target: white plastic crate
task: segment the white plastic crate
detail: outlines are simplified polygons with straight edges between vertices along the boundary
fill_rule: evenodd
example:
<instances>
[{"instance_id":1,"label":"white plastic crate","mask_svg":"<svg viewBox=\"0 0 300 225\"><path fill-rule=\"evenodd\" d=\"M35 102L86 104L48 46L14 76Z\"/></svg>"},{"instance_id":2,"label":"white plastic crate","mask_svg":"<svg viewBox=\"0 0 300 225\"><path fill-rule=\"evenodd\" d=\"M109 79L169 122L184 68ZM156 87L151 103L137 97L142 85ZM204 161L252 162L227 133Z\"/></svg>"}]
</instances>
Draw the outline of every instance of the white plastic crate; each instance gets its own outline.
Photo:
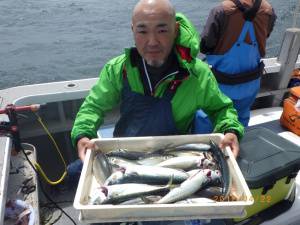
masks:
<instances>
[{"instance_id":1,"label":"white plastic crate","mask_svg":"<svg viewBox=\"0 0 300 225\"><path fill-rule=\"evenodd\" d=\"M121 138L94 139L95 146L95 150L88 150L86 155L74 202L74 208L80 210L80 220L88 223L105 222L138 221L149 221L176 220L197 219L202 218L204 219L241 217L245 215L245 206L253 204L253 199L250 191L231 151L228 147L225 150L225 154L229 156L228 162L230 171L232 178L232 185L239 200L237 201L223 201L210 203L184 204L172 203L174 204L156 204L134 205L94 205L88 204L88 197L92 188L98 183L92 174L92 162L96 151L101 149L104 153L112 150L121 148L136 151L151 151L162 148L176 146L189 143L209 143L209 140L219 143L223 137L223 134L210 134L208 135L188 135L141 137Z\"/></svg>"}]
</instances>

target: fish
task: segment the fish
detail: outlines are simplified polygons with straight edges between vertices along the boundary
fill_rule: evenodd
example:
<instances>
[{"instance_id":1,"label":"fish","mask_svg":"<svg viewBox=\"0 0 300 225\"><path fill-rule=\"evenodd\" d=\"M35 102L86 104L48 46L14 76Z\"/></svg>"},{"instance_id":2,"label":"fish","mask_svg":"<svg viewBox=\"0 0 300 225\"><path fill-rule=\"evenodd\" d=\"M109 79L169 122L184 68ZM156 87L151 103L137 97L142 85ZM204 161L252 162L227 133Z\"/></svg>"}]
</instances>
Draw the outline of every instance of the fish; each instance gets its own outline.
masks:
<instances>
[{"instance_id":1,"label":"fish","mask_svg":"<svg viewBox=\"0 0 300 225\"><path fill-rule=\"evenodd\" d=\"M105 154L109 157L118 157L130 160L137 160L145 157L150 153L146 152L130 151L126 149L119 149L107 153Z\"/></svg>"},{"instance_id":2,"label":"fish","mask_svg":"<svg viewBox=\"0 0 300 225\"><path fill-rule=\"evenodd\" d=\"M121 167L123 168L118 168L118 170L114 172L105 180L104 185L109 185L114 184L125 183L124 179L125 180L124 176L125 172L125 168ZM123 180L124 182L122 182Z\"/></svg>"},{"instance_id":3,"label":"fish","mask_svg":"<svg viewBox=\"0 0 300 225\"><path fill-rule=\"evenodd\" d=\"M189 144L182 144L174 146L168 146L164 148L157 149L152 152L152 154L163 154L167 153L171 151L201 151L199 152L208 151L210 149L210 145L203 143L191 143Z\"/></svg>"},{"instance_id":4,"label":"fish","mask_svg":"<svg viewBox=\"0 0 300 225\"><path fill-rule=\"evenodd\" d=\"M186 171L189 170L197 168L207 168L212 167L216 164L214 162L208 159L203 156L181 156L177 157L174 157L157 164L157 166L165 167L177 169L181 169Z\"/></svg>"},{"instance_id":5,"label":"fish","mask_svg":"<svg viewBox=\"0 0 300 225\"><path fill-rule=\"evenodd\" d=\"M161 199L155 203L159 204L163 204L172 203L186 198L193 194L213 180L220 179L221 175L219 170L215 170L215 171L208 169L200 169L199 172L190 177L185 181L180 184L179 186L174 188L170 190L170 192Z\"/></svg>"},{"instance_id":6,"label":"fish","mask_svg":"<svg viewBox=\"0 0 300 225\"><path fill-rule=\"evenodd\" d=\"M156 165L164 161L173 157L175 156L171 155L154 155L156 156L152 156L137 160L136 162L141 165L151 166Z\"/></svg>"},{"instance_id":7,"label":"fish","mask_svg":"<svg viewBox=\"0 0 300 225\"><path fill-rule=\"evenodd\" d=\"M168 183L171 178L174 185L182 182L186 180L189 176L185 171L178 170L170 168L166 168L157 166L151 166L135 165L133 166L129 166L122 168L118 171L114 173L105 181L105 185L110 185L126 183L133 183L156 184L160 184L160 185Z\"/></svg>"},{"instance_id":8,"label":"fish","mask_svg":"<svg viewBox=\"0 0 300 225\"><path fill-rule=\"evenodd\" d=\"M110 160L113 165L119 164L118 165L126 163L126 164L149 165L154 165L167 159L171 157L174 157L174 155L167 154L163 155L155 153L149 152L143 152L129 151L125 149L120 149L117 151L113 151L106 154Z\"/></svg>"},{"instance_id":9,"label":"fish","mask_svg":"<svg viewBox=\"0 0 300 225\"><path fill-rule=\"evenodd\" d=\"M191 144L187 144L176 146L175 149L187 150L202 151L206 151L210 149L211 147L210 145L203 143L189 143Z\"/></svg>"},{"instance_id":10,"label":"fish","mask_svg":"<svg viewBox=\"0 0 300 225\"><path fill-rule=\"evenodd\" d=\"M201 197L217 199L221 198L222 194L222 187L215 186L211 186L206 188L205 188L195 193L197 196L201 196Z\"/></svg>"},{"instance_id":11,"label":"fish","mask_svg":"<svg viewBox=\"0 0 300 225\"><path fill-rule=\"evenodd\" d=\"M163 197L159 195L149 195L151 196L146 196L135 198L125 201L119 204L122 205L134 205L147 204L151 204L156 201L157 201Z\"/></svg>"},{"instance_id":12,"label":"fish","mask_svg":"<svg viewBox=\"0 0 300 225\"><path fill-rule=\"evenodd\" d=\"M95 204L93 205L102 204L119 204L126 201L139 197L141 197L151 195L163 194L167 192L169 192L168 191L170 187L170 183L164 186L157 186L145 184L133 183L129 183L127 184L118 184L106 186L102 186L97 189L97 191L92 194L90 198L90 203Z\"/></svg>"},{"instance_id":13,"label":"fish","mask_svg":"<svg viewBox=\"0 0 300 225\"><path fill-rule=\"evenodd\" d=\"M98 183L101 184L110 176L112 172L112 168L105 154L99 152L94 156L92 164L92 173Z\"/></svg>"},{"instance_id":14,"label":"fish","mask_svg":"<svg viewBox=\"0 0 300 225\"><path fill-rule=\"evenodd\" d=\"M112 166L112 167L116 168L125 167L131 165L136 165L140 164L136 161L127 159L121 157L113 156L108 156L108 160L109 162Z\"/></svg>"},{"instance_id":15,"label":"fish","mask_svg":"<svg viewBox=\"0 0 300 225\"><path fill-rule=\"evenodd\" d=\"M186 150L182 149L184 150L172 150L168 152L171 155L173 155L173 157L186 156L199 156L207 158L211 160L214 160L211 154L211 152L203 151L205 152L200 151Z\"/></svg>"},{"instance_id":16,"label":"fish","mask_svg":"<svg viewBox=\"0 0 300 225\"><path fill-rule=\"evenodd\" d=\"M232 181L232 176L231 176L227 160L228 157L226 155L226 158L223 152L214 141L210 140L210 142L209 142L211 147L210 150L218 163L219 163L222 176L221 180L223 185L222 194L225 198L227 198L230 192Z\"/></svg>"},{"instance_id":17,"label":"fish","mask_svg":"<svg viewBox=\"0 0 300 225\"><path fill-rule=\"evenodd\" d=\"M187 171L187 172L189 176L189 177L193 176L200 171L198 170L200 169L194 169Z\"/></svg>"}]
</instances>

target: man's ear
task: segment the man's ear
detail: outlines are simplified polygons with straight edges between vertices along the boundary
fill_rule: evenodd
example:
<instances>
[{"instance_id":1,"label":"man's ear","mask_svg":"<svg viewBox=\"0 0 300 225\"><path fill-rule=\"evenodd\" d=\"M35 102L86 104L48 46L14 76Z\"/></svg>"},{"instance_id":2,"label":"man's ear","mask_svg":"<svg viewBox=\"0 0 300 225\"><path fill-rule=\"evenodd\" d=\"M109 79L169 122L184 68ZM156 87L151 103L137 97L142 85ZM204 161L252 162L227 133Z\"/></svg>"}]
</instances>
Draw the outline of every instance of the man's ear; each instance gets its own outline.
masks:
<instances>
[{"instance_id":1,"label":"man's ear","mask_svg":"<svg viewBox=\"0 0 300 225\"><path fill-rule=\"evenodd\" d=\"M131 24L131 29L133 33L133 24Z\"/></svg>"},{"instance_id":2,"label":"man's ear","mask_svg":"<svg viewBox=\"0 0 300 225\"><path fill-rule=\"evenodd\" d=\"M177 37L179 32L180 24L178 21L175 23L175 37Z\"/></svg>"}]
</instances>

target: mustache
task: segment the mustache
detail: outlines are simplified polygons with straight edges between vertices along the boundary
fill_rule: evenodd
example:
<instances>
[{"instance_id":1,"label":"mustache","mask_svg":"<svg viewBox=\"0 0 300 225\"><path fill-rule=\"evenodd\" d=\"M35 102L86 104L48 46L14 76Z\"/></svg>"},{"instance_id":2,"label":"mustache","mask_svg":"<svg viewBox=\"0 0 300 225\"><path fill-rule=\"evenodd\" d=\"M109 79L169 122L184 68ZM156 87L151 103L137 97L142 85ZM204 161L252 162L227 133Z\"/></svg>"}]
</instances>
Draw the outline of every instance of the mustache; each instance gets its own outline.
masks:
<instances>
[{"instance_id":1,"label":"mustache","mask_svg":"<svg viewBox=\"0 0 300 225\"><path fill-rule=\"evenodd\" d=\"M156 68L160 67L164 64L164 60L149 60L145 59L146 63L151 66L153 67L157 67Z\"/></svg>"},{"instance_id":2,"label":"mustache","mask_svg":"<svg viewBox=\"0 0 300 225\"><path fill-rule=\"evenodd\" d=\"M144 48L144 52L150 52L148 53L155 52L163 52L163 49L162 48L157 46L158 47L148 47Z\"/></svg>"}]
</instances>

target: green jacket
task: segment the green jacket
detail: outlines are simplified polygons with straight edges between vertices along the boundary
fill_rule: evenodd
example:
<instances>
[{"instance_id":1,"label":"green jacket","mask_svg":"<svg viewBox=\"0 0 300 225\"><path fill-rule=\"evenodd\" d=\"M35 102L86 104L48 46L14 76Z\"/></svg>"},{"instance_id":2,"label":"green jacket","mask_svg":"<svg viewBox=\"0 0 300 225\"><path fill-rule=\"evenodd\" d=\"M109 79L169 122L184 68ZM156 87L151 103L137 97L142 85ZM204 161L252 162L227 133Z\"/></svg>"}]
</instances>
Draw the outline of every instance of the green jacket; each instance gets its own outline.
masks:
<instances>
[{"instance_id":1,"label":"green jacket","mask_svg":"<svg viewBox=\"0 0 300 225\"><path fill-rule=\"evenodd\" d=\"M179 65L189 71L189 76L181 84L177 89L175 94L171 101L174 119L177 127L180 133L185 134L189 131L190 126L196 111L201 109L208 114L214 125L214 132L218 132L222 133L232 129L238 132L240 138L243 136L244 130L243 126L239 123L236 110L233 107L233 102L219 90L218 85L212 73L207 64L203 63L197 56L199 51L199 36L195 28L187 18L181 14L176 14L176 19L180 24L179 34L175 42L174 50L178 58ZM124 54L117 57L111 60L105 65L100 74L99 79L93 87L83 103L76 117L71 134L73 145L78 136L85 136L91 138L97 137L96 133L102 123L106 113L119 104L121 96L121 92L123 84L123 78L122 74L125 65L128 81L132 90L139 93L144 93L144 91L138 68L131 65L130 58L130 49L126 49ZM169 82L175 78L171 77L159 84L155 91L154 97L161 97L168 86Z\"/></svg>"}]
</instances>

